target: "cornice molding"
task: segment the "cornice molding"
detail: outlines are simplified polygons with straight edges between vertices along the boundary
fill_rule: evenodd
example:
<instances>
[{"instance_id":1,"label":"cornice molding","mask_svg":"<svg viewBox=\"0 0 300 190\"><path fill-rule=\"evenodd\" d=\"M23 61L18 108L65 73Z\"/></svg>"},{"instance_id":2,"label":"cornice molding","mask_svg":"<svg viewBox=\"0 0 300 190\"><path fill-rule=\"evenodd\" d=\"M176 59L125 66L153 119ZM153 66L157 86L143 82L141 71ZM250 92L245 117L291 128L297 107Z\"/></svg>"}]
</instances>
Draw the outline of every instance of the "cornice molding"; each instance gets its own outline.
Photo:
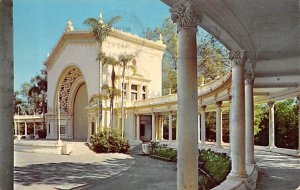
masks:
<instances>
[{"instance_id":1,"label":"cornice molding","mask_svg":"<svg viewBox=\"0 0 300 190\"><path fill-rule=\"evenodd\" d=\"M84 45L95 43L96 43L91 32L89 31L72 31L68 32L64 32L58 41L47 59L44 63L44 65L48 67L49 66L53 63L66 43L67 41L72 40L69 42L76 43L80 43ZM112 30L108 36L114 38L118 39L138 45L144 46L155 50L162 51L167 47L163 44L139 37L139 36L124 32L119 30L113 29Z\"/></svg>"}]
</instances>

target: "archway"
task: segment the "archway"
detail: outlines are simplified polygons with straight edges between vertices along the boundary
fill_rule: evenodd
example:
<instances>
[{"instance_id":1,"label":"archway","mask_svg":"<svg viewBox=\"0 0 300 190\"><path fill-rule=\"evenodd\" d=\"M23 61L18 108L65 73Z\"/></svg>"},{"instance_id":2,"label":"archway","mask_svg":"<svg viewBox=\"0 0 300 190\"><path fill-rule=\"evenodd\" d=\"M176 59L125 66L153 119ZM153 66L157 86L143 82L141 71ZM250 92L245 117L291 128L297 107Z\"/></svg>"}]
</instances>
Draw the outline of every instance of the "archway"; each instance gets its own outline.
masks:
<instances>
[{"instance_id":1,"label":"archway","mask_svg":"<svg viewBox=\"0 0 300 190\"><path fill-rule=\"evenodd\" d=\"M86 140L88 137L88 123L87 112L85 109L85 108L88 104L88 99L87 88L85 83L82 83L77 90L73 103L73 135L74 139L82 140Z\"/></svg>"}]
</instances>

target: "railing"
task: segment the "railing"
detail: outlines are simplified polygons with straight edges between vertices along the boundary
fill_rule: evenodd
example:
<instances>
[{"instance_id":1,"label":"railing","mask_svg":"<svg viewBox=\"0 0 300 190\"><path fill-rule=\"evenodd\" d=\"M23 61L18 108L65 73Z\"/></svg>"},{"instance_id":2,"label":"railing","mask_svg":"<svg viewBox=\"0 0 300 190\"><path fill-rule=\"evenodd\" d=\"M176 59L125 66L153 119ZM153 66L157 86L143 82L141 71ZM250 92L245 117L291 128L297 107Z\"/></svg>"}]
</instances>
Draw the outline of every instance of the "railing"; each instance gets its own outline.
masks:
<instances>
[{"instance_id":1,"label":"railing","mask_svg":"<svg viewBox=\"0 0 300 190\"><path fill-rule=\"evenodd\" d=\"M198 98L201 98L201 96L205 96L206 94L213 93L219 88L218 93L222 93L225 94L228 92L219 92L222 91L227 90L230 84L229 80L231 80L231 72L229 72L218 79L211 82L205 84L198 88ZM177 101L177 94L171 94L169 95L162 96L160 97L152 98L141 100L136 101L132 103L132 106L136 107L154 105L165 104L172 103L176 103ZM223 85L223 89L219 89L222 87Z\"/></svg>"}]
</instances>

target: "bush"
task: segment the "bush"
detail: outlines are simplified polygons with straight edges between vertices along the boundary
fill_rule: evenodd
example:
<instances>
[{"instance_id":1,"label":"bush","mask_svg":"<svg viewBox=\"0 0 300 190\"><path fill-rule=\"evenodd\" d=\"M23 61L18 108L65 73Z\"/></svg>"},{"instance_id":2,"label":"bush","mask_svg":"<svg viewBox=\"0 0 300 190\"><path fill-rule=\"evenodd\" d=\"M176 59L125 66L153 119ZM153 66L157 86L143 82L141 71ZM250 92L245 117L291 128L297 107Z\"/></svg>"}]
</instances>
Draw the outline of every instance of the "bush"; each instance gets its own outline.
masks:
<instances>
[{"instance_id":1,"label":"bush","mask_svg":"<svg viewBox=\"0 0 300 190\"><path fill-rule=\"evenodd\" d=\"M208 184L207 182L206 188L212 188L216 186L226 179L226 178L230 171L231 167L231 163L228 156L226 154L218 153L214 152L210 150L203 150L199 151L199 161L203 162L203 168L202 168L212 179Z\"/></svg>"},{"instance_id":2,"label":"bush","mask_svg":"<svg viewBox=\"0 0 300 190\"><path fill-rule=\"evenodd\" d=\"M152 153L157 156L164 157L162 158L167 158L173 161L176 161L177 159L177 151L173 149L169 148L168 149L166 145L160 145L152 143L153 152Z\"/></svg>"},{"instance_id":3,"label":"bush","mask_svg":"<svg viewBox=\"0 0 300 190\"><path fill-rule=\"evenodd\" d=\"M121 153L125 153L129 149L129 145L128 141L124 136L122 139L120 131L115 130L111 130L108 128L106 128L101 131L101 130L96 134L95 134L92 136L90 141L92 145L92 148L95 152L100 153L117 153L115 152Z\"/></svg>"}]
</instances>

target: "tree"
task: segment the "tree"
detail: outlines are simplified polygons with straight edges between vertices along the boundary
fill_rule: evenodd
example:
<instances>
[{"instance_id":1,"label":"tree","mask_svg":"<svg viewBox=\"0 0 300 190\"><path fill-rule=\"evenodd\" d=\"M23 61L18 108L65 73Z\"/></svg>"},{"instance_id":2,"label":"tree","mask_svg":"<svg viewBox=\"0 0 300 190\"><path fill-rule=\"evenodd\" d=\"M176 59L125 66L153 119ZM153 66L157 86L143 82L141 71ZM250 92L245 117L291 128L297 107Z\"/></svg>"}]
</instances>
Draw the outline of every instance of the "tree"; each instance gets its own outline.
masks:
<instances>
[{"instance_id":1,"label":"tree","mask_svg":"<svg viewBox=\"0 0 300 190\"><path fill-rule=\"evenodd\" d=\"M136 67L133 65L128 65L128 64L132 59L133 61L134 55L130 54L124 54L119 56L119 63L122 70L122 81L121 98L121 107L122 111L121 116L121 135L123 138L124 134L124 122L125 118L124 101L124 89L125 77L126 69L129 69L135 72L136 71Z\"/></svg>"},{"instance_id":2,"label":"tree","mask_svg":"<svg viewBox=\"0 0 300 190\"><path fill-rule=\"evenodd\" d=\"M144 33L145 38L152 40L156 40L161 39L166 46L166 48L164 51L162 66L162 94L165 95L170 93L170 89L172 93L177 93L177 75L178 53L178 37L176 24L173 23L170 17L168 17L163 20L161 27L155 27L154 31L148 28L147 28L145 32Z\"/></svg>"},{"instance_id":3,"label":"tree","mask_svg":"<svg viewBox=\"0 0 300 190\"><path fill-rule=\"evenodd\" d=\"M113 115L114 107L113 109L114 98L121 95L121 93L119 89L110 87L107 85L103 85L102 88L102 98L104 99L108 99L110 102L110 112L111 116L110 120L110 124L111 128L110 126L111 129L113 125L113 119L114 113Z\"/></svg>"},{"instance_id":4,"label":"tree","mask_svg":"<svg viewBox=\"0 0 300 190\"><path fill-rule=\"evenodd\" d=\"M198 61L197 65L198 69L198 85L200 85L205 82L209 82L216 79L222 75L228 72L230 68L228 62L228 55L229 51L212 36L209 34L205 35L201 34L198 33L197 38L198 43L197 46L197 56Z\"/></svg>"},{"instance_id":5,"label":"tree","mask_svg":"<svg viewBox=\"0 0 300 190\"><path fill-rule=\"evenodd\" d=\"M112 18L108 21L104 22L101 14L100 13L99 19L93 18L89 18L84 21L84 24L88 25L90 28L95 40L98 44L98 50L96 62L97 60L99 63L100 73L99 90L99 94L101 94L102 83L103 79L103 67L102 62L105 56L105 55L102 48L104 42L108 36L112 29L113 24L114 24L120 20L121 18L120 16L116 16ZM98 102L98 109L99 125L100 125L102 118L102 104L99 99Z\"/></svg>"},{"instance_id":6,"label":"tree","mask_svg":"<svg viewBox=\"0 0 300 190\"><path fill-rule=\"evenodd\" d=\"M34 106L34 113L42 113L43 115L43 129L45 129L45 114L47 111L46 93L47 91L47 71L43 69L42 71L41 69L41 74L36 75L35 77L31 79L31 85L32 85L28 92L28 95L31 100L33 100Z\"/></svg>"},{"instance_id":7,"label":"tree","mask_svg":"<svg viewBox=\"0 0 300 190\"><path fill-rule=\"evenodd\" d=\"M114 115L114 98L119 95L118 90L115 86L116 77L115 68L115 67L119 65L119 63L114 57L108 56L104 56L103 59L103 66L111 66L112 70L111 73L111 88L107 85L103 85L102 88L103 90L107 90L103 93L102 92L103 97L108 97L105 99L109 99L110 101L110 127L113 127Z\"/></svg>"}]
</instances>

